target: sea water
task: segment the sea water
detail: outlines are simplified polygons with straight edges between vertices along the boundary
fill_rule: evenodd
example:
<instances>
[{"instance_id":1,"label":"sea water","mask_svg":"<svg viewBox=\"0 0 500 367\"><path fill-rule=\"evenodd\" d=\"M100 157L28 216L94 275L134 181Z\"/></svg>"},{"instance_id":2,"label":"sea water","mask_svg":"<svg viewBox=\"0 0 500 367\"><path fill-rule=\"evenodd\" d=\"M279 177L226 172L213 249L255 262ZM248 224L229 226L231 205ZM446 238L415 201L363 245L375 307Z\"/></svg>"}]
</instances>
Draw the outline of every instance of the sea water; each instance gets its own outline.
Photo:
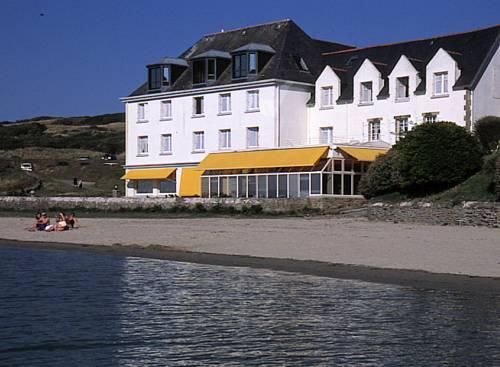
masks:
<instances>
[{"instance_id":1,"label":"sea water","mask_svg":"<svg viewBox=\"0 0 500 367\"><path fill-rule=\"evenodd\" d=\"M258 269L211 266L150 259L104 255L87 252L8 247L0 247L0 366L264 366L500 366L500 301L499 297L454 291L416 289L408 287L326 278Z\"/></svg>"}]
</instances>

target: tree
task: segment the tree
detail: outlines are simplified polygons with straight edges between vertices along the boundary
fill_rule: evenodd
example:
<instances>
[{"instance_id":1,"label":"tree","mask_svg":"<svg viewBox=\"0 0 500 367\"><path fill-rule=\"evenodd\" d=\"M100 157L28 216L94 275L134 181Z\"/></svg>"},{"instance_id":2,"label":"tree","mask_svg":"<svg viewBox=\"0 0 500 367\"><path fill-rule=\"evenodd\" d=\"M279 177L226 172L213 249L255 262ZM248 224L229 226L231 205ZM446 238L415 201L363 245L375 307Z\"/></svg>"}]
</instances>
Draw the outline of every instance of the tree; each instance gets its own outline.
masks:
<instances>
[{"instance_id":1,"label":"tree","mask_svg":"<svg viewBox=\"0 0 500 367\"><path fill-rule=\"evenodd\" d=\"M417 126L408 133L406 137L398 142L393 148L398 157L398 167L401 178L401 188L406 192L412 194L427 194L444 190L463 181L481 168L481 150L478 141L465 129L452 122L438 122L436 123L425 123Z\"/></svg>"},{"instance_id":2,"label":"tree","mask_svg":"<svg viewBox=\"0 0 500 367\"><path fill-rule=\"evenodd\" d=\"M393 192L399 191L401 179L399 175L398 162L398 157L396 151L390 150L386 155L379 155L373 163L371 163L366 174L361 179L359 186L360 193L367 198L369 198Z\"/></svg>"},{"instance_id":3,"label":"tree","mask_svg":"<svg viewBox=\"0 0 500 367\"><path fill-rule=\"evenodd\" d=\"M488 153L498 150L500 147L500 117L494 116L485 116L477 121L474 126L474 133L481 145L485 152Z\"/></svg>"}]
</instances>

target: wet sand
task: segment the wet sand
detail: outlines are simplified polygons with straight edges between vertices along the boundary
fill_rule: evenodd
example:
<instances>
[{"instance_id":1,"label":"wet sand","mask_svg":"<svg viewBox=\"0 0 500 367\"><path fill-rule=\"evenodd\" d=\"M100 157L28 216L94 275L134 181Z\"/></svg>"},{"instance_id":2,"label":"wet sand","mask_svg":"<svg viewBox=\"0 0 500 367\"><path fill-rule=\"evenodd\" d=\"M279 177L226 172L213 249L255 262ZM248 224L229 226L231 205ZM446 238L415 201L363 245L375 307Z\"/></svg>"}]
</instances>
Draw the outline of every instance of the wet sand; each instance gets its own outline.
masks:
<instances>
[{"instance_id":1,"label":"wet sand","mask_svg":"<svg viewBox=\"0 0 500 367\"><path fill-rule=\"evenodd\" d=\"M246 266L298 272L309 274L429 288L445 288L492 292L500 290L500 230L491 228L399 224L344 218L315 217L311 218L200 218L144 219L82 218L82 227L76 230L56 233L29 232L23 229L31 223L31 218L0 218L0 245L32 246L45 248L74 249L129 256L136 256L230 266Z\"/></svg>"}]
</instances>

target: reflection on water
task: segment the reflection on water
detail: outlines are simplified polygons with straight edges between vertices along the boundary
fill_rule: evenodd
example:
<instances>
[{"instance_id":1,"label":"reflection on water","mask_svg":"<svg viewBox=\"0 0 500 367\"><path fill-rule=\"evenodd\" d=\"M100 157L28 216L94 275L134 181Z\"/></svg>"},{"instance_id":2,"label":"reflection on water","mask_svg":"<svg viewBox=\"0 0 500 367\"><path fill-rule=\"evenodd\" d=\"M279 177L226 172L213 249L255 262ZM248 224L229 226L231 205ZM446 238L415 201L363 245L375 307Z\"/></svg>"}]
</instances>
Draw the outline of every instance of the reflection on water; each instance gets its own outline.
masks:
<instances>
[{"instance_id":1,"label":"reflection on water","mask_svg":"<svg viewBox=\"0 0 500 367\"><path fill-rule=\"evenodd\" d=\"M204 366L208 365L367 366L381 365L406 366L471 366L498 365L500 361L500 298L456 292L421 290L405 287L324 278L260 270L189 264L157 260L108 256L80 252L8 248L0 248L0 366Z\"/></svg>"}]
</instances>

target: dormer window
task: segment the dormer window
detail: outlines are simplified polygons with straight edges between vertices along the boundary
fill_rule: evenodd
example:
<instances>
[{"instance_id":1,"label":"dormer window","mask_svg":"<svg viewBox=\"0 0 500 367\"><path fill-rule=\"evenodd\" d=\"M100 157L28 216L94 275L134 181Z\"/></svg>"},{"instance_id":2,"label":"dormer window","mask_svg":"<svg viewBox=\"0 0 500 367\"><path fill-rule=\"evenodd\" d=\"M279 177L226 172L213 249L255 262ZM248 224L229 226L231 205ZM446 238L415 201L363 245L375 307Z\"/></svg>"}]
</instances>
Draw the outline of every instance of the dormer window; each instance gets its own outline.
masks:
<instances>
[{"instance_id":1,"label":"dormer window","mask_svg":"<svg viewBox=\"0 0 500 367\"><path fill-rule=\"evenodd\" d=\"M170 68L168 64L163 66L153 67L149 68L149 89L152 90L159 89L163 86L170 86Z\"/></svg>"},{"instance_id":2,"label":"dormer window","mask_svg":"<svg viewBox=\"0 0 500 367\"><path fill-rule=\"evenodd\" d=\"M269 45L251 43L232 51L232 75L233 79L247 78L249 77L256 76L264 67L275 52Z\"/></svg>"},{"instance_id":3,"label":"dormer window","mask_svg":"<svg viewBox=\"0 0 500 367\"><path fill-rule=\"evenodd\" d=\"M400 77L396 79L396 99L399 100L405 100L409 98L409 77Z\"/></svg>"},{"instance_id":4,"label":"dormer window","mask_svg":"<svg viewBox=\"0 0 500 367\"><path fill-rule=\"evenodd\" d=\"M373 99L373 84L370 80L370 82L362 82L360 86L360 103L363 104L367 104L372 103Z\"/></svg>"},{"instance_id":5,"label":"dormer window","mask_svg":"<svg viewBox=\"0 0 500 367\"><path fill-rule=\"evenodd\" d=\"M294 59L300 71L309 72L309 69L304 59L301 57L297 55L295 55Z\"/></svg>"},{"instance_id":6,"label":"dormer window","mask_svg":"<svg viewBox=\"0 0 500 367\"><path fill-rule=\"evenodd\" d=\"M183 59L165 57L153 64L147 65L148 71L148 90L153 91L165 90L173 84L176 80L188 66L187 62Z\"/></svg>"},{"instance_id":7,"label":"dormer window","mask_svg":"<svg viewBox=\"0 0 500 367\"><path fill-rule=\"evenodd\" d=\"M436 96L443 95L447 95L448 93L448 72L440 72L438 73L434 73L433 88L433 94Z\"/></svg>"},{"instance_id":8,"label":"dormer window","mask_svg":"<svg viewBox=\"0 0 500 367\"><path fill-rule=\"evenodd\" d=\"M192 57L193 63L193 85L203 85L216 81L229 64L231 57L230 53L216 50L209 50Z\"/></svg>"}]
</instances>

